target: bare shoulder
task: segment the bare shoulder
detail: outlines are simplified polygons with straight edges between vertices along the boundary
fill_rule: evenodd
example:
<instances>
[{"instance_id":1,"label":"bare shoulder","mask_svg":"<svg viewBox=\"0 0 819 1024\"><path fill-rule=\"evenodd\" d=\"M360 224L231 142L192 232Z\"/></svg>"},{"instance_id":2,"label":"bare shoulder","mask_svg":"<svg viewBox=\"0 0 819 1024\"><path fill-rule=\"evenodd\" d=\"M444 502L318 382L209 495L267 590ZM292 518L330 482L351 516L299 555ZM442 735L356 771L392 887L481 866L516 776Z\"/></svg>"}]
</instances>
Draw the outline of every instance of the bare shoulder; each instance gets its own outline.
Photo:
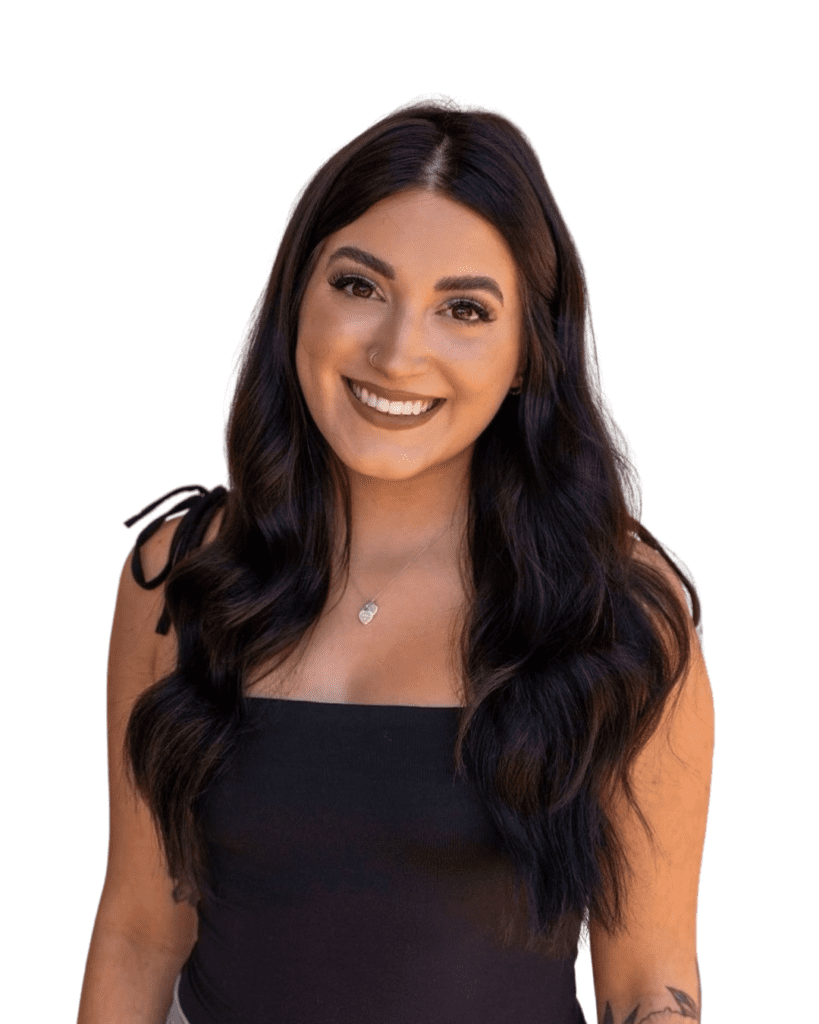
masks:
<instances>
[{"instance_id":1,"label":"bare shoulder","mask_svg":"<svg viewBox=\"0 0 819 1024\"><path fill-rule=\"evenodd\" d=\"M167 520L144 542L140 549L140 557L144 578L148 581L158 576L167 563L170 555L171 544L176 531L184 518L184 514ZM223 506L215 512L206 532L203 544L208 544L217 537L224 513ZM133 549L126 564L130 567Z\"/></svg>"},{"instance_id":2,"label":"bare shoulder","mask_svg":"<svg viewBox=\"0 0 819 1024\"><path fill-rule=\"evenodd\" d=\"M164 607L165 591L164 583L152 590L145 589L137 583L132 570L134 552L132 548L123 568L121 586L132 599L135 606L141 608L144 614L137 613L136 625L143 631L150 632L150 641L145 637L146 645L152 648L152 666L154 677L159 678L171 671L176 661L176 638L172 626L166 634L157 633L156 628ZM159 576L169 562L173 538L185 515L181 515L165 521L140 548L139 555L144 579L149 582ZM208 527L203 542L203 546L212 542L218 534L225 509L221 508L216 511Z\"/></svg>"},{"instance_id":3,"label":"bare shoulder","mask_svg":"<svg viewBox=\"0 0 819 1024\"><path fill-rule=\"evenodd\" d=\"M648 565L658 571L671 588L679 600L683 608L688 612L688 597L686 589L679 576L665 557L649 544L644 542L635 536L632 554L635 561Z\"/></svg>"},{"instance_id":4,"label":"bare shoulder","mask_svg":"<svg viewBox=\"0 0 819 1024\"><path fill-rule=\"evenodd\" d=\"M675 696L664 713L665 730L658 730L656 743L661 735L672 736L672 730L687 728L694 731L688 737L696 734L705 746L689 752L694 762L709 763L713 748L714 716L714 700L700 636L691 613L687 589L664 556L648 544L638 540L634 545L634 557L658 571L676 595L686 620L689 647L684 672L679 681ZM658 616L654 618L662 636L669 640L670 634L664 619ZM685 749L686 743L677 736L674 744ZM677 646L673 642L670 646L676 656ZM687 725L680 726L681 721Z\"/></svg>"}]
</instances>

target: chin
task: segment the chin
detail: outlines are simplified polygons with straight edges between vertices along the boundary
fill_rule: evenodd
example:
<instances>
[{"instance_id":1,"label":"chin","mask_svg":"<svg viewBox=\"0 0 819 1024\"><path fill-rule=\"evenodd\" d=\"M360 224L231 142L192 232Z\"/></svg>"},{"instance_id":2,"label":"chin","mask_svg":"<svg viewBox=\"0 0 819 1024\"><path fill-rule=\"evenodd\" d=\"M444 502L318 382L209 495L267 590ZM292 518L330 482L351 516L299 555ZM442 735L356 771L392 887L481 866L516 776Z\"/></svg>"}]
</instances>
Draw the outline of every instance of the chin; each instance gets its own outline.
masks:
<instances>
[{"instance_id":1,"label":"chin","mask_svg":"<svg viewBox=\"0 0 819 1024\"><path fill-rule=\"evenodd\" d=\"M336 455L347 469L359 475L380 479L400 481L411 477L431 467L432 463L429 451L420 451L416 448L402 449L400 445L387 443L382 446L377 445L365 450L360 447L356 448L349 444L332 446Z\"/></svg>"},{"instance_id":2,"label":"chin","mask_svg":"<svg viewBox=\"0 0 819 1024\"><path fill-rule=\"evenodd\" d=\"M398 482L412 478L430 467L421 460L402 459L399 455L397 459L386 460L374 459L357 459L345 462L346 467L359 475L381 480Z\"/></svg>"}]
</instances>

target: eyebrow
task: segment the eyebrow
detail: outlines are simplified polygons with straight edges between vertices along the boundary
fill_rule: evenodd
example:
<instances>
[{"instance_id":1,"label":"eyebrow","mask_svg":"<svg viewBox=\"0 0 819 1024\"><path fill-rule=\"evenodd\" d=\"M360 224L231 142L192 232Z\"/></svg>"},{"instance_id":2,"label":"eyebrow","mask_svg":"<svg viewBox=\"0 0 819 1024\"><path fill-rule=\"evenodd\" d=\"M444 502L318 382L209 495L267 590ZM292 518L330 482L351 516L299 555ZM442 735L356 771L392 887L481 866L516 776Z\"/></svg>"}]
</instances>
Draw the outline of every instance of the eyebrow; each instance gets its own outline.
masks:
<instances>
[{"instance_id":1,"label":"eyebrow","mask_svg":"<svg viewBox=\"0 0 819 1024\"><path fill-rule=\"evenodd\" d=\"M460 276L450 276L439 279L434 286L434 291L477 290L484 290L494 295L502 305L504 300L500 287L491 276L462 275ZM328 265L337 260L348 258L360 263L373 271L390 280L395 280L396 273L392 265L369 252L354 246L342 246L334 251L328 258Z\"/></svg>"}]
</instances>

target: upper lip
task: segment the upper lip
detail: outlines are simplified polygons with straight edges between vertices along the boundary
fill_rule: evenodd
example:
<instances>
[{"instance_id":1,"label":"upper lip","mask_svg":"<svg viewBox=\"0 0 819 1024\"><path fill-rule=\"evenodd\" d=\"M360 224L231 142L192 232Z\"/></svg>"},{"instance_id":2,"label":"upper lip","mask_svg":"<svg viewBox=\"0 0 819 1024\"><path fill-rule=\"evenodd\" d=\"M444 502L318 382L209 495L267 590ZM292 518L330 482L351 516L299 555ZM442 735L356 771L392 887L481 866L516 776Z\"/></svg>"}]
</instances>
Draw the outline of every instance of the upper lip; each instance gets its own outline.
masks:
<instances>
[{"instance_id":1,"label":"upper lip","mask_svg":"<svg viewBox=\"0 0 819 1024\"><path fill-rule=\"evenodd\" d=\"M353 383L368 390L368 392L377 396L393 401L410 401L414 402L419 400L424 402L436 400L436 396L426 396L400 391L390 390L363 380L352 378L346 378Z\"/></svg>"}]
</instances>

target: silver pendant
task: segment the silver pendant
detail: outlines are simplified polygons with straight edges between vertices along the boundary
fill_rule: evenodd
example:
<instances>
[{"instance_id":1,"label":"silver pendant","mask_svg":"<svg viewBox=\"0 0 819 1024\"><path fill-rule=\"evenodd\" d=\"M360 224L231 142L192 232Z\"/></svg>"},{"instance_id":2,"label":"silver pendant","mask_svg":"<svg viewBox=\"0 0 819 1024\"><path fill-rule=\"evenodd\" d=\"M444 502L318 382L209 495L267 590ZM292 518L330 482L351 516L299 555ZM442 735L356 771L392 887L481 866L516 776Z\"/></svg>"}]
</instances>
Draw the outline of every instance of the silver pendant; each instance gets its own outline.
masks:
<instances>
[{"instance_id":1,"label":"silver pendant","mask_svg":"<svg viewBox=\"0 0 819 1024\"><path fill-rule=\"evenodd\" d=\"M361 609L358 614L359 620L366 625L373 619L378 610L378 606L373 599L366 603Z\"/></svg>"}]
</instances>

